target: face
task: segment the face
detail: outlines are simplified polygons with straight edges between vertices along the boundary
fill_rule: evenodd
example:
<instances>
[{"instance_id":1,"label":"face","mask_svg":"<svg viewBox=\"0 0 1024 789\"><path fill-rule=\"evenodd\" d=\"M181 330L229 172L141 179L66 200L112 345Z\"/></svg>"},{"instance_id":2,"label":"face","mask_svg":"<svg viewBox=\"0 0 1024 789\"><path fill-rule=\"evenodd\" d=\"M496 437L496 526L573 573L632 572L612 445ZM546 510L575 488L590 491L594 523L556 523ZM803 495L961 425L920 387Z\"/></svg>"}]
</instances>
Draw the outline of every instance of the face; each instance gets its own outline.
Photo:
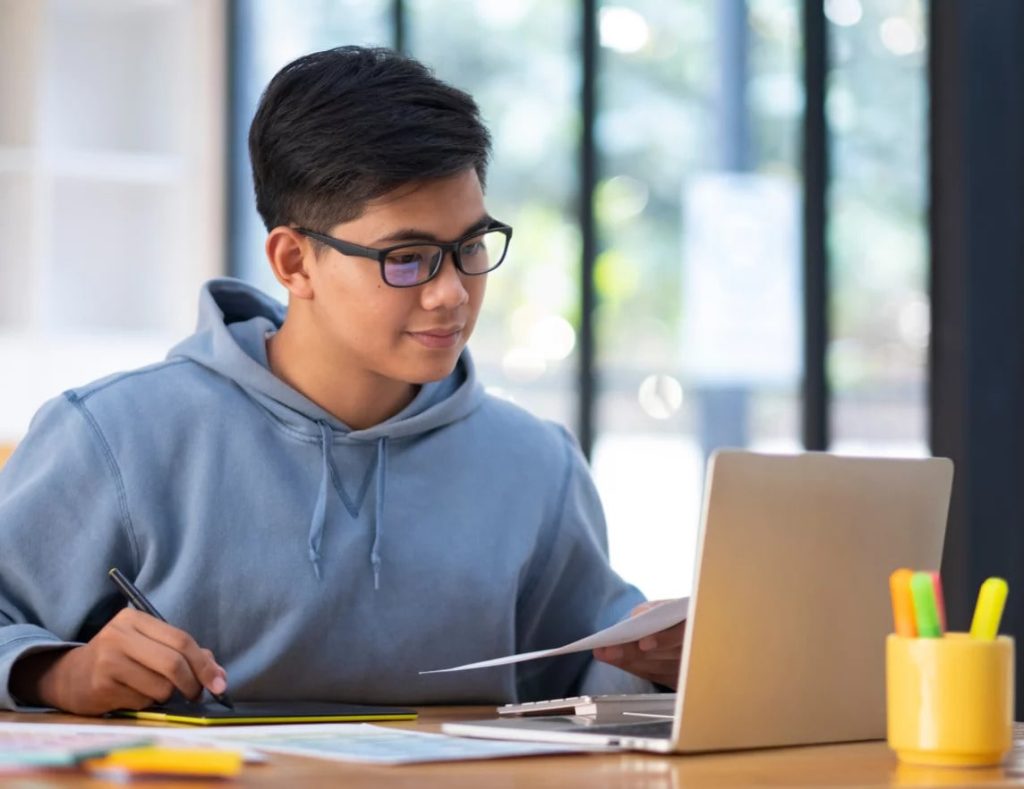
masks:
<instances>
[{"instance_id":1,"label":"face","mask_svg":"<svg viewBox=\"0 0 1024 789\"><path fill-rule=\"evenodd\" d=\"M450 374L475 325L484 296L487 275L468 276L459 272L448 254L434 279L411 288L392 288L382 280L378 261L345 255L325 248L307 269L312 292L307 309L332 361L344 368L407 384L420 384L441 379ZM481 187L475 170L469 169L456 176L410 185L371 202L359 218L333 226L327 234L361 246L380 248L412 240L452 242L476 227L487 216Z\"/></svg>"}]
</instances>

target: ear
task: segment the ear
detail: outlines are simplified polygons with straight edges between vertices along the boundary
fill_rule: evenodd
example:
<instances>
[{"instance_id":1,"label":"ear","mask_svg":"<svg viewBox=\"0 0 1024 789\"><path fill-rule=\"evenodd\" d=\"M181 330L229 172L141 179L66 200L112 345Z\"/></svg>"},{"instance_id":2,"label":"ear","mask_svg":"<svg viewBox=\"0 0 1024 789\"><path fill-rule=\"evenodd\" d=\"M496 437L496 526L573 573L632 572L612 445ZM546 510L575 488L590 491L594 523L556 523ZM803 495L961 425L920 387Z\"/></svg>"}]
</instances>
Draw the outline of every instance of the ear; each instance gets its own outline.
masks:
<instances>
[{"instance_id":1,"label":"ear","mask_svg":"<svg viewBox=\"0 0 1024 789\"><path fill-rule=\"evenodd\" d=\"M308 299L313 298L313 289L308 269L315 259L315 254L308 239L292 228L285 226L278 226L271 230L266 240L265 251L275 277L295 298Z\"/></svg>"}]
</instances>

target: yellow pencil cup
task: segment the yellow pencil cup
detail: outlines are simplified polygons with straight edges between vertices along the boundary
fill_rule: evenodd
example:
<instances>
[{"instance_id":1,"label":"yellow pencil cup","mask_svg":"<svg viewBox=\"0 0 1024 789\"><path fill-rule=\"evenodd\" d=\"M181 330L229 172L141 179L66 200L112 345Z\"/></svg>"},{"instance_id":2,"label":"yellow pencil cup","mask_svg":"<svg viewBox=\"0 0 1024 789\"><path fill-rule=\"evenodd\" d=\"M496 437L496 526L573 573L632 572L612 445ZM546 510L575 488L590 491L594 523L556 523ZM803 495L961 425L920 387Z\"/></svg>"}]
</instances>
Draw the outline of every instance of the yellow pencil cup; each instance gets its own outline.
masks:
<instances>
[{"instance_id":1,"label":"yellow pencil cup","mask_svg":"<svg viewBox=\"0 0 1024 789\"><path fill-rule=\"evenodd\" d=\"M951 766L989 766L1001 763L1011 748L1014 705L1014 643L1011 637L1001 636L993 640L972 639L967 633L948 633L944 638L909 638L889 634L886 645L886 670L888 743L902 761L909 764Z\"/></svg>"}]
</instances>

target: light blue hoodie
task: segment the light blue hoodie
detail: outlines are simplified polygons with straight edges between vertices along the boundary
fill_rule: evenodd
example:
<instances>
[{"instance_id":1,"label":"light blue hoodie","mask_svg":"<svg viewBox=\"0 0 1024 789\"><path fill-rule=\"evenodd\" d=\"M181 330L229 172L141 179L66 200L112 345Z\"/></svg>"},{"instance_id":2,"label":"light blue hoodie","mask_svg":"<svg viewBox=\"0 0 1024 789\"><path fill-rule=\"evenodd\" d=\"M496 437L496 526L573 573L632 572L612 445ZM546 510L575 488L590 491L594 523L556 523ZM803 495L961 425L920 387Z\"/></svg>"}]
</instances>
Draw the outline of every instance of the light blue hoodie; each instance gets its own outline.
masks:
<instances>
[{"instance_id":1,"label":"light blue hoodie","mask_svg":"<svg viewBox=\"0 0 1024 789\"><path fill-rule=\"evenodd\" d=\"M354 431L269 372L264 341L284 321L284 307L241 282L221 279L203 287L198 331L171 351L166 361L67 392L44 406L0 477L0 708L18 705L7 690L11 665L23 655L89 640L123 604L106 571L116 565L143 590L166 618L212 650L228 673L230 694L239 700L292 699L411 704L497 702L595 692L650 690L650 685L582 654L487 670L420 676L419 671L563 644L625 617L643 597L609 568L603 514L584 460L567 431L482 392L468 351L448 378L424 386L403 412L372 428Z\"/></svg>"}]
</instances>

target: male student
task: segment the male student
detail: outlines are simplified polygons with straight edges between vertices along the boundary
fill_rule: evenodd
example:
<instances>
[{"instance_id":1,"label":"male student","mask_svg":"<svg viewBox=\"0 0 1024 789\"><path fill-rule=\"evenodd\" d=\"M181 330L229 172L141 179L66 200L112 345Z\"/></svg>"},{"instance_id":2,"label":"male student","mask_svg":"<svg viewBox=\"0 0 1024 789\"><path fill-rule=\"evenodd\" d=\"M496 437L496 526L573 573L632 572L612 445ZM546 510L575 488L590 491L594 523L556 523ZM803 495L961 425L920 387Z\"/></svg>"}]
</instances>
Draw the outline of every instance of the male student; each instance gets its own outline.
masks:
<instances>
[{"instance_id":1,"label":"male student","mask_svg":"<svg viewBox=\"0 0 1024 789\"><path fill-rule=\"evenodd\" d=\"M146 706L178 690L188 697L229 688L234 699L292 699L415 704L503 701L674 685L682 627L592 657L586 654L475 672L420 676L422 670L565 643L627 616L643 598L608 567L602 510L584 461L569 433L483 392L467 347L484 296L487 274L501 263L513 231L486 211L483 194L490 141L472 98L434 78L421 64L386 50L345 47L305 56L280 70L262 97L249 138L257 205L269 231L265 250L276 277L288 291L288 309L240 281L214 280L201 290L199 328L160 363L70 390L44 406L0 477L0 707L49 706L87 715ZM133 580L169 623L124 606L106 572L115 566Z\"/></svg>"}]
</instances>

